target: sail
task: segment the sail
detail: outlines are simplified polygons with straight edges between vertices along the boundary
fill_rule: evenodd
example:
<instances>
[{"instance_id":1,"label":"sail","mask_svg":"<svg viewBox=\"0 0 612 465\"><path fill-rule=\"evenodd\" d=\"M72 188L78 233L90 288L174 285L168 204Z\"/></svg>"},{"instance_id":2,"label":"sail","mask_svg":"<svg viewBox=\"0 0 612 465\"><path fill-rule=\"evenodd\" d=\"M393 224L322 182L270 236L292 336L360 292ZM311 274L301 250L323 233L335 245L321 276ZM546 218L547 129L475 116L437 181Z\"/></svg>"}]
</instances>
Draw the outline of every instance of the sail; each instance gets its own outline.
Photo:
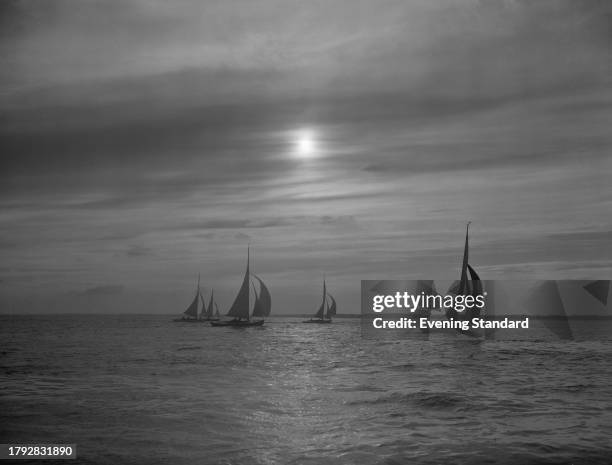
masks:
<instances>
[{"instance_id":1,"label":"sail","mask_svg":"<svg viewBox=\"0 0 612 465\"><path fill-rule=\"evenodd\" d=\"M326 290L326 284L324 279L323 294L323 299L320 307L314 316L316 318L323 319L325 310L326 298L327 293Z\"/></svg>"},{"instance_id":2,"label":"sail","mask_svg":"<svg viewBox=\"0 0 612 465\"><path fill-rule=\"evenodd\" d=\"M202 293L199 294L202 305L200 316L202 318L206 317L208 313L207 308L205 304L204 298Z\"/></svg>"},{"instance_id":3,"label":"sail","mask_svg":"<svg viewBox=\"0 0 612 465\"><path fill-rule=\"evenodd\" d=\"M556 281L545 281L530 291L524 303L525 308L533 315L542 318L542 324L561 339L573 339L573 335L568 316L559 291L558 285Z\"/></svg>"},{"instance_id":4,"label":"sail","mask_svg":"<svg viewBox=\"0 0 612 465\"><path fill-rule=\"evenodd\" d=\"M211 295L210 297L208 306L205 314L207 318L208 317L211 317L213 312L213 300L214 292L211 288ZM204 315L204 310L202 312Z\"/></svg>"},{"instance_id":5,"label":"sail","mask_svg":"<svg viewBox=\"0 0 612 465\"><path fill-rule=\"evenodd\" d=\"M214 316L217 317L221 316L220 315L218 307L216 301L215 303L215 312Z\"/></svg>"},{"instance_id":6,"label":"sail","mask_svg":"<svg viewBox=\"0 0 612 465\"><path fill-rule=\"evenodd\" d=\"M469 239L468 240L469 228L470 222L468 222L466 228L466 233L464 251L459 289L459 294L463 295L467 289L468 285L468 279L467 275L468 267L469 245L468 243Z\"/></svg>"},{"instance_id":7,"label":"sail","mask_svg":"<svg viewBox=\"0 0 612 465\"><path fill-rule=\"evenodd\" d=\"M605 306L607 305L610 284L610 280L597 280L589 283L583 286L586 291Z\"/></svg>"},{"instance_id":8,"label":"sail","mask_svg":"<svg viewBox=\"0 0 612 465\"><path fill-rule=\"evenodd\" d=\"M466 228L466 234L462 267L461 276L460 280L456 281L452 284L447 292L449 294L468 296L478 296L483 294L483 288L481 280L478 274L469 263L469 226L471 222L468 222ZM445 313L448 320L452 318L467 320L480 316L480 309L476 307L472 307L463 312L459 312L453 308L448 308Z\"/></svg>"},{"instance_id":9,"label":"sail","mask_svg":"<svg viewBox=\"0 0 612 465\"><path fill-rule=\"evenodd\" d=\"M266 317L270 315L271 311L271 296L269 291L262 280L257 276L253 274L254 277L259 281L260 287L260 291L259 296L256 301L256 305L258 308L258 313L255 313L255 307L252 315L254 316Z\"/></svg>"},{"instance_id":10,"label":"sail","mask_svg":"<svg viewBox=\"0 0 612 465\"><path fill-rule=\"evenodd\" d=\"M479 276L470 264L467 265L471 280L470 284L469 295L476 297L483 294L483 288L482 283ZM471 319L480 316L480 309L476 307L472 307L466 311L466 319Z\"/></svg>"},{"instance_id":11,"label":"sail","mask_svg":"<svg viewBox=\"0 0 612 465\"><path fill-rule=\"evenodd\" d=\"M334 298L331 294L328 294L328 295L332 302L327 311L327 316L330 320L332 316L336 315L336 302Z\"/></svg>"},{"instance_id":12,"label":"sail","mask_svg":"<svg viewBox=\"0 0 612 465\"><path fill-rule=\"evenodd\" d=\"M472 266L468 264L467 266L469 271L471 281L480 281L480 277L479 276Z\"/></svg>"},{"instance_id":13,"label":"sail","mask_svg":"<svg viewBox=\"0 0 612 465\"><path fill-rule=\"evenodd\" d=\"M249 306L250 289L249 288L249 272L250 252L248 250L247 265L242 284L238 293L227 315L235 318L248 320L250 311Z\"/></svg>"},{"instance_id":14,"label":"sail","mask_svg":"<svg viewBox=\"0 0 612 465\"><path fill-rule=\"evenodd\" d=\"M463 292L461 289L462 281L458 280L453 282L453 284L448 288L447 294L464 295L472 295L474 296L481 295L483 290L481 279L472 266L468 264L467 266L470 276L470 280L466 280L463 287Z\"/></svg>"},{"instance_id":15,"label":"sail","mask_svg":"<svg viewBox=\"0 0 612 465\"><path fill-rule=\"evenodd\" d=\"M198 298L200 294L198 290L192 302L188 307L183 313L187 316L190 317L197 318L198 312Z\"/></svg>"},{"instance_id":16,"label":"sail","mask_svg":"<svg viewBox=\"0 0 612 465\"><path fill-rule=\"evenodd\" d=\"M261 302L254 284L252 284L255 296L255 301L252 314L253 317L260 317L264 316L262 310Z\"/></svg>"}]
</instances>

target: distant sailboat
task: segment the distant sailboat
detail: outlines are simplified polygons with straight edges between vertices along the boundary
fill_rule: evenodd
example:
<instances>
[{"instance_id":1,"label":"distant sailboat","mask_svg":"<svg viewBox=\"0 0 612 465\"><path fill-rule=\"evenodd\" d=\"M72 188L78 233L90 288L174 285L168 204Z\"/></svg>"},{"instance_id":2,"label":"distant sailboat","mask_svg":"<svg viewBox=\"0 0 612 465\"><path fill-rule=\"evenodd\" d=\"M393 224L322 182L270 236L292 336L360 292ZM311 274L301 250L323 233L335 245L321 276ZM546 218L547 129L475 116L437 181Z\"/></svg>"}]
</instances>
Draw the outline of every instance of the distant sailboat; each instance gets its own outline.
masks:
<instances>
[{"instance_id":1,"label":"distant sailboat","mask_svg":"<svg viewBox=\"0 0 612 465\"><path fill-rule=\"evenodd\" d=\"M200 321L198 318L198 299L201 298L200 287L200 276L198 273L198 282L197 286L196 293L192 302L183 313L183 317L174 319L173 321L178 322L196 322Z\"/></svg>"},{"instance_id":2,"label":"distant sailboat","mask_svg":"<svg viewBox=\"0 0 612 465\"><path fill-rule=\"evenodd\" d=\"M248 249L247 262L247 266L241 287L230 309L226 315L233 318L232 320L218 321L211 321L211 325L216 327L225 326L234 326L238 327L255 326L260 326L264 324L264 319L256 320L250 320L250 309L250 249ZM270 315L271 305L271 297L269 291L260 278L256 277L260 284L260 296L255 292L256 297L253 312L253 316L258 317L264 317Z\"/></svg>"},{"instance_id":3,"label":"distant sailboat","mask_svg":"<svg viewBox=\"0 0 612 465\"><path fill-rule=\"evenodd\" d=\"M217 315L213 315L213 302L216 307L216 302L214 302L214 292L212 289L209 301L208 306L205 305L204 299L202 293L200 293L200 297L202 302L202 310L200 316L200 321L216 321L220 319L218 315L218 309L217 311Z\"/></svg>"},{"instance_id":4,"label":"distant sailboat","mask_svg":"<svg viewBox=\"0 0 612 465\"><path fill-rule=\"evenodd\" d=\"M317 312L308 320L302 321L305 323L317 323L321 324L326 323L332 323L332 316L336 315L336 302L331 294L327 293L326 284L324 279L323 288L323 295L322 302ZM332 302L331 306L329 303L328 296Z\"/></svg>"},{"instance_id":5,"label":"distant sailboat","mask_svg":"<svg viewBox=\"0 0 612 465\"><path fill-rule=\"evenodd\" d=\"M470 296L476 297L483 294L483 288L481 280L478 274L469 263L469 226L472 222L468 222L466 228L466 236L465 241L461 275L460 280L455 282L448 290L447 294ZM481 312L479 308L475 306L459 312L453 308L446 309L446 318L457 320L470 320L481 316ZM458 330L459 332L475 337L478 335L472 330ZM470 277L468 280L468 272Z\"/></svg>"}]
</instances>

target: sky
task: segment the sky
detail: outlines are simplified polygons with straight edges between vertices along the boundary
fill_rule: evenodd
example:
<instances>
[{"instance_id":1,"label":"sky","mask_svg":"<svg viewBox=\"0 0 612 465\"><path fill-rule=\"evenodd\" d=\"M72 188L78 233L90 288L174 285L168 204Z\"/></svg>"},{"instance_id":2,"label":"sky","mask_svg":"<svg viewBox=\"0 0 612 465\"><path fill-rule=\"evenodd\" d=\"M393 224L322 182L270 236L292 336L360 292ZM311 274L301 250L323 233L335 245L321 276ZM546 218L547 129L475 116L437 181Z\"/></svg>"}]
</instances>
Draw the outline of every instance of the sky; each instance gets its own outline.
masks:
<instances>
[{"instance_id":1,"label":"sky","mask_svg":"<svg viewBox=\"0 0 612 465\"><path fill-rule=\"evenodd\" d=\"M222 312L230 306L242 280L249 243L253 269L270 287L274 313L314 313L320 302L324 277L341 313L358 313L361 279L454 279L460 272L466 221L471 221L470 261L484 279L609 279L612 272L612 156L612 6L604 0L433 0L309 0L181 0L170 2L159 0L4 0L0 5L0 312L123 312L180 314L194 295L198 272L206 295L213 287Z\"/></svg>"}]
</instances>

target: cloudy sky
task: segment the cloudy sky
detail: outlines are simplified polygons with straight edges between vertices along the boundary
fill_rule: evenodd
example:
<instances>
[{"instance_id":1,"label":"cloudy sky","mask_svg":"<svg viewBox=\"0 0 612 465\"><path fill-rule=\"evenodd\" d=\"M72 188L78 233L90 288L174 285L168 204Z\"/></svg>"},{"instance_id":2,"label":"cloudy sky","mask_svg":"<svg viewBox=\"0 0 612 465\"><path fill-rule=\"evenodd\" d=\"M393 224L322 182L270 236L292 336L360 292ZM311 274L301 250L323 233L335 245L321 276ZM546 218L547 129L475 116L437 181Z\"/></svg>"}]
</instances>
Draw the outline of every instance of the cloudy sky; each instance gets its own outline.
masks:
<instances>
[{"instance_id":1,"label":"cloudy sky","mask_svg":"<svg viewBox=\"0 0 612 465\"><path fill-rule=\"evenodd\" d=\"M229 307L243 276L247 244L251 243L254 270L270 285L275 313L316 311L324 274L342 313L358 312L360 279L453 278L459 274L465 222L472 220L471 261L483 278L609 278L612 272L612 130L612 7L605 0L453 0L218 0L104 0L4 0L0 8L0 311L119 311L181 313L193 295L198 271L206 291L214 287L222 310Z\"/></svg>"}]
</instances>

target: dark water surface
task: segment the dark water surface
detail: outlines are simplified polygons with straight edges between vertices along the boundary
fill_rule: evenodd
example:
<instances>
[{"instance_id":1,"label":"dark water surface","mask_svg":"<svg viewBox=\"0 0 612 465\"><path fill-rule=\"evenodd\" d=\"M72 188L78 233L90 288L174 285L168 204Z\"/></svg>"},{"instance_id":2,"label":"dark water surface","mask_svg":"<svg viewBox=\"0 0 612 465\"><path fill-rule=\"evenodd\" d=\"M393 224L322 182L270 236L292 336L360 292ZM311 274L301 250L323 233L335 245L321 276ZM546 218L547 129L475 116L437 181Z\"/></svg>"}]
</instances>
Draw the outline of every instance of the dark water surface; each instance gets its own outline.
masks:
<instances>
[{"instance_id":1,"label":"dark water surface","mask_svg":"<svg viewBox=\"0 0 612 465\"><path fill-rule=\"evenodd\" d=\"M418 336L384 342L360 337L359 320L340 319L329 325L308 325L291 318L270 319L262 328L213 328L205 325L173 323L168 316L55 316L1 316L0 363L0 443L77 443L79 460L66 463L201 464L431 464L445 463L488 464L579 464L612 463L612 345L609 341L477 342L449 332L423 339Z\"/></svg>"}]
</instances>

